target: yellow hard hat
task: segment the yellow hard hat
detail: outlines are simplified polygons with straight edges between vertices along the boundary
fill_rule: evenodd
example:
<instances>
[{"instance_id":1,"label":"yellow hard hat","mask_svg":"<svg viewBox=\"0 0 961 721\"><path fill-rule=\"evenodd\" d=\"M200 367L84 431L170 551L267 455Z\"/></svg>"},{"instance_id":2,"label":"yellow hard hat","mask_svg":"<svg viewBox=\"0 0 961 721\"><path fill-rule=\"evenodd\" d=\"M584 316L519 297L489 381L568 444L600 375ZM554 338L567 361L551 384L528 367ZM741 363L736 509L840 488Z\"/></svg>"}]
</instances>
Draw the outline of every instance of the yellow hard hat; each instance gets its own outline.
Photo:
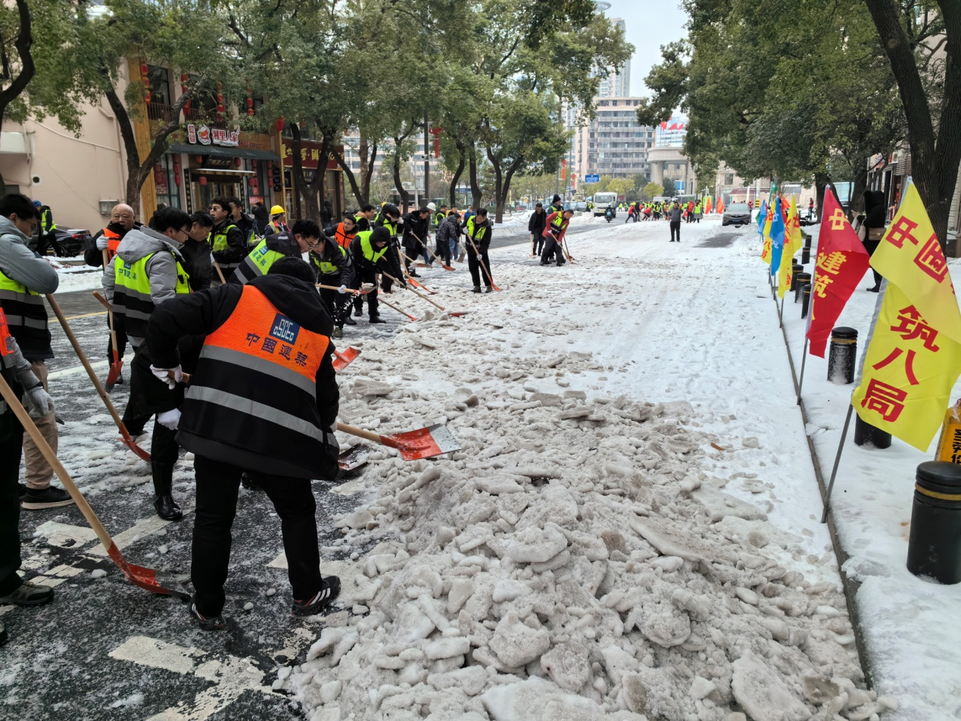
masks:
<instances>
[{"instance_id":1,"label":"yellow hard hat","mask_svg":"<svg viewBox=\"0 0 961 721\"><path fill-rule=\"evenodd\" d=\"M282 206L276 205L270 208L270 213L272 216L281 215L285 214L285 210Z\"/></svg>"}]
</instances>

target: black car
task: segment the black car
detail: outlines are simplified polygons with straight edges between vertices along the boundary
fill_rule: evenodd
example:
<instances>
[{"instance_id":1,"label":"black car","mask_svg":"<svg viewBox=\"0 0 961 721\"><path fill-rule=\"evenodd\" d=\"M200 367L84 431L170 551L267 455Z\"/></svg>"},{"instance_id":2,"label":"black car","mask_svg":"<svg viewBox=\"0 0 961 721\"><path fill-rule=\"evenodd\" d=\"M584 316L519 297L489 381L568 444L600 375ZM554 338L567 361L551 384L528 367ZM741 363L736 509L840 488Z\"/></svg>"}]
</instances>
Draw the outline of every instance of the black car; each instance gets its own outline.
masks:
<instances>
[{"instance_id":1,"label":"black car","mask_svg":"<svg viewBox=\"0 0 961 721\"><path fill-rule=\"evenodd\" d=\"M725 208L722 218L722 226L734 225L736 226L747 225L751 223L751 208L746 204L734 204Z\"/></svg>"},{"instance_id":2,"label":"black car","mask_svg":"<svg viewBox=\"0 0 961 721\"><path fill-rule=\"evenodd\" d=\"M64 257L69 257L81 255L92 239L90 232L85 229L65 229L57 228L54 232L56 240L64 252ZM55 255L55 251L51 244L46 249L46 255ZM37 238L32 238L29 245L32 249L36 250L37 244Z\"/></svg>"}]
</instances>

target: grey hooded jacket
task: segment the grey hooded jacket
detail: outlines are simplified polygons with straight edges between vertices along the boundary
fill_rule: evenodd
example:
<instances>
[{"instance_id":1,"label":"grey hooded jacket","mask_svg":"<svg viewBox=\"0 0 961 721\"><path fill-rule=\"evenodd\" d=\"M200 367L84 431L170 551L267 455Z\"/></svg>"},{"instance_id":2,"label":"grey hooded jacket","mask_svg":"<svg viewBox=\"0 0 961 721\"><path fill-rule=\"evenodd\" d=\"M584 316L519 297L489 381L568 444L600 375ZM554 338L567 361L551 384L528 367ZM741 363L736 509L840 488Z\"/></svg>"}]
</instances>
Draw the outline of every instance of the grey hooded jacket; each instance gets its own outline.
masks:
<instances>
[{"instance_id":1,"label":"grey hooded jacket","mask_svg":"<svg viewBox=\"0 0 961 721\"><path fill-rule=\"evenodd\" d=\"M22 284L32 291L41 294L55 293L59 284L59 274L49 263L28 247L29 238L16 227L8 218L0 216L0 270L8 277Z\"/></svg>"},{"instance_id":2,"label":"grey hooded jacket","mask_svg":"<svg viewBox=\"0 0 961 721\"><path fill-rule=\"evenodd\" d=\"M149 255L154 254L146 264L146 273L150 282L151 298L155 307L168 299L175 297L178 278L177 261L183 264L184 260L179 250L180 244L148 227L144 226L130 231L125 235L118 248L117 254L128 267ZM102 283L107 300L113 301L116 276L115 263L111 262L105 268ZM129 336L134 347L138 347L142 339Z\"/></svg>"}]
</instances>

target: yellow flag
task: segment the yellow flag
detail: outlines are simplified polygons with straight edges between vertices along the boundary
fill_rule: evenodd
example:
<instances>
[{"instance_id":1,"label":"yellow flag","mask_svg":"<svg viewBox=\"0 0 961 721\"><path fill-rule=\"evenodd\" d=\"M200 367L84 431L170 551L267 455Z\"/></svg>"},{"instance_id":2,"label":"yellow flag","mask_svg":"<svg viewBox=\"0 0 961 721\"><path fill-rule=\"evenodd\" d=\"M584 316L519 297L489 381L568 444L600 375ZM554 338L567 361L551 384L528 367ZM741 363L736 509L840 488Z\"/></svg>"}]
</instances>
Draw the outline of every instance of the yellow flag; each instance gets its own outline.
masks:
<instances>
[{"instance_id":1,"label":"yellow flag","mask_svg":"<svg viewBox=\"0 0 961 721\"><path fill-rule=\"evenodd\" d=\"M763 237L762 260L770 266L772 261L772 249L773 241L770 234L773 216L773 202L768 206L766 218L763 227Z\"/></svg>"},{"instance_id":2,"label":"yellow flag","mask_svg":"<svg viewBox=\"0 0 961 721\"><path fill-rule=\"evenodd\" d=\"M787 235L785 246L792 257L803 247L803 236L801 230L800 219L796 201L798 196L792 196L786 231Z\"/></svg>"},{"instance_id":3,"label":"yellow flag","mask_svg":"<svg viewBox=\"0 0 961 721\"><path fill-rule=\"evenodd\" d=\"M946 260L916 187L909 182L900 207L871 259L871 265L892 284L897 285L928 323L941 334L961 343L961 314Z\"/></svg>"},{"instance_id":4,"label":"yellow flag","mask_svg":"<svg viewBox=\"0 0 961 721\"><path fill-rule=\"evenodd\" d=\"M926 451L940 427L950 400L950 393L961 371L961 345L934 327L898 286L889 282L865 358L862 379L852 398L853 407L862 420L896 437L922 451Z\"/></svg>"}]
</instances>

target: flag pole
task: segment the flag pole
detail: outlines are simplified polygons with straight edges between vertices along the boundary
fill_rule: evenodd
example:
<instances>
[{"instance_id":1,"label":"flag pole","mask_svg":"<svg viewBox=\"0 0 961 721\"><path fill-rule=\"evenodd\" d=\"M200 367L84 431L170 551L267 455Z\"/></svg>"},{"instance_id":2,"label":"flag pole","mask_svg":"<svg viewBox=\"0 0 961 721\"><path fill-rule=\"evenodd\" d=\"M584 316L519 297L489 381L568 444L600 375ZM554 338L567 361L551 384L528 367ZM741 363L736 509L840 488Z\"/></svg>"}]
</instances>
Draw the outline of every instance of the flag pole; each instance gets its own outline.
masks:
<instances>
[{"instance_id":1,"label":"flag pole","mask_svg":"<svg viewBox=\"0 0 961 721\"><path fill-rule=\"evenodd\" d=\"M784 300L784 296L781 297L779 312L779 327L783 327L783 320Z\"/></svg>"},{"instance_id":2,"label":"flag pole","mask_svg":"<svg viewBox=\"0 0 961 721\"><path fill-rule=\"evenodd\" d=\"M838 469L843 448L853 411L853 402L848 404L848 409L832 472L830 478L824 501L823 511L821 519L821 524L826 523L828 513L830 505L830 500Z\"/></svg>"},{"instance_id":3,"label":"flag pole","mask_svg":"<svg viewBox=\"0 0 961 721\"><path fill-rule=\"evenodd\" d=\"M806 359L808 348L809 340L806 335L802 355L802 362L798 384L797 405L801 405L801 390L803 383L806 363Z\"/></svg>"}]
</instances>

